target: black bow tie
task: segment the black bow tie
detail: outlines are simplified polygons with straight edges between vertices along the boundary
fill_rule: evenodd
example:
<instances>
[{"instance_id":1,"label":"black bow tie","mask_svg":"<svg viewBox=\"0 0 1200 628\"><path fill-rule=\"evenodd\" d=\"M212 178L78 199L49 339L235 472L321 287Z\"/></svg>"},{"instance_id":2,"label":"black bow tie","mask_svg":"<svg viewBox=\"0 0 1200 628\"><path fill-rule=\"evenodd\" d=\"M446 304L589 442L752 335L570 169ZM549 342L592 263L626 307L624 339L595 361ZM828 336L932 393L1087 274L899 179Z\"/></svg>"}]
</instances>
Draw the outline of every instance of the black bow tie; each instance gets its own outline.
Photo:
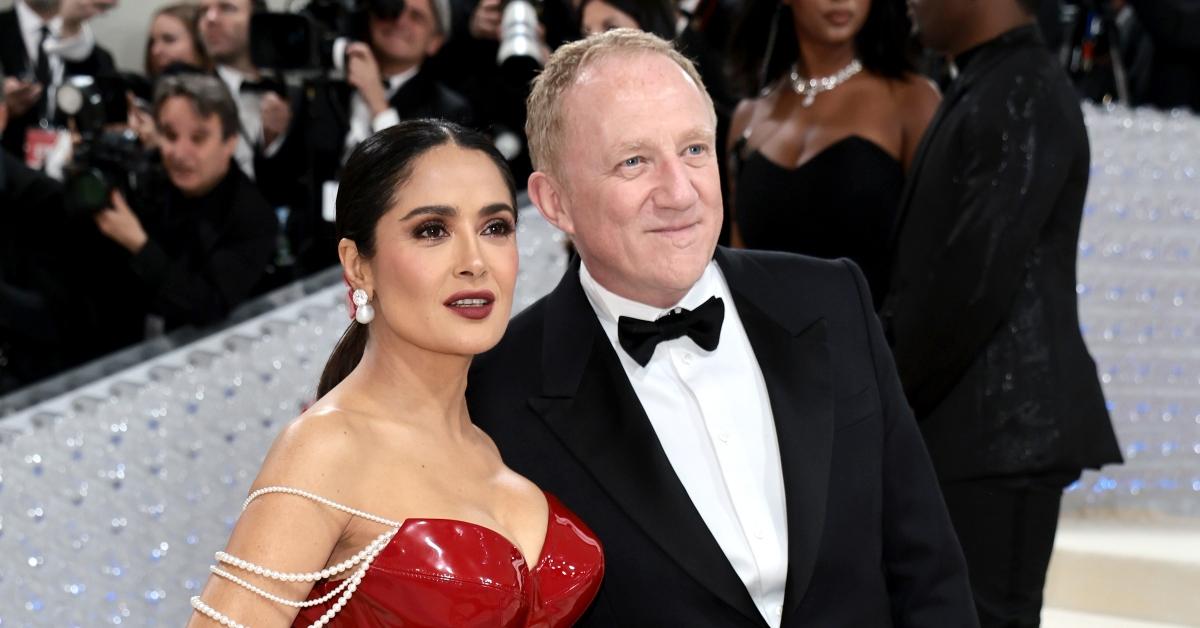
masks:
<instances>
[{"instance_id":1,"label":"black bow tie","mask_svg":"<svg viewBox=\"0 0 1200 628\"><path fill-rule=\"evenodd\" d=\"M695 309L690 311L684 308L677 308L668 314L654 321L647 321L630 317L621 316L618 321L618 338L621 345L630 356L642 366L648 364L658 343L686 335L705 351L713 351L718 346L724 313L723 301L718 297L712 297Z\"/></svg>"}]
</instances>

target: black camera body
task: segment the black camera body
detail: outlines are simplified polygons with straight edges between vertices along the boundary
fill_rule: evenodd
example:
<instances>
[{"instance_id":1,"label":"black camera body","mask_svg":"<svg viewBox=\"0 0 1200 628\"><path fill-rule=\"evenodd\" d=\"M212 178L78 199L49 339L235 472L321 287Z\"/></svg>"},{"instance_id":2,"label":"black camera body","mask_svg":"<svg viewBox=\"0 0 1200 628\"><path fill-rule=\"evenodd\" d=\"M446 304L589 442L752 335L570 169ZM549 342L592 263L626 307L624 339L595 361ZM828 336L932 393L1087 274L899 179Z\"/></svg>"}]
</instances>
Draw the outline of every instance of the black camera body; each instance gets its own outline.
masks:
<instances>
[{"instance_id":1,"label":"black camera body","mask_svg":"<svg viewBox=\"0 0 1200 628\"><path fill-rule=\"evenodd\" d=\"M112 189L119 189L133 205L156 190L156 182L161 182L165 175L142 146L136 134L129 130L108 130L109 125L124 125L127 121L126 85L120 77L81 77L72 77L59 88L56 97L59 109L74 118L81 139L75 149L74 160L64 170L65 208L69 216L88 217L110 206L109 197Z\"/></svg>"},{"instance_id":2,"label":"black camera body","mask_svg":"<svg viewBox=\"0 0 1200 628\"><path fill-rule=\"evenodd\" d=\"M254 15L251 21L251 58L257 67L292 73L319 73L345 69L344 44L348 41L366 41L368 37L368 21L371 14L386 19L394 19L404 11L405 0L312 0L298 13L261 12Z\"/></svg>"}]
</instances>

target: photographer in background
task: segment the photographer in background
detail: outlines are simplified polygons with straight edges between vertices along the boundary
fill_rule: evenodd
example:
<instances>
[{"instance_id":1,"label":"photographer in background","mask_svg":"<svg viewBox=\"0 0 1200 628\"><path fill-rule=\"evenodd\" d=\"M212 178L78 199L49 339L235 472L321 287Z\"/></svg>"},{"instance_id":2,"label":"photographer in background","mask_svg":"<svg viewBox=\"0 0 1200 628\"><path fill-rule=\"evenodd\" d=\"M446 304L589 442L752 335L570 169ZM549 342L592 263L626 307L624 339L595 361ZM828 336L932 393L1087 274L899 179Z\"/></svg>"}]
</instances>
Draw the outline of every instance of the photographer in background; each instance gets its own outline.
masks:
<instances>
[{"instance_id":1,"label":"photographer in background","mask_svg":"<svg viewBox=\"0 0 1200 628\"><path fill-rule=\"evenodd\" d=\"M0 65L9 76L4 80L3 89L11 118L3 135L3 148L22 160L26 159L26 137L29 129L49 125L54 119L53 90L66 76L77 75L99 76L116 73L111 54L96 45L94 36L87 24L88 20L114 7L117 0L16 0L12 9L0 12Z\"/></svg>"},{"instance_id":2,"label":"photographer in background","mask_svg":"<svg viewBox=\"0 0 1200 628\"><path fill-rule=\"evenodd\" d=\"M127 343L159 329L166 331L185 324L202 325L217 322L251 294L274 254L278 227L273 211L249 179L233 163L238 127L237 107L218 79L204 75L185 74L160 78L153 109L158 130L162 162L169 184L160 205L132 209L118 189L111 193L111 206L92 216L98 231L109 241L107 247L100 246L96 257L117 263L94 271L92 303L97 306L97 327Z\"/></svg>"},{"instance_id":3,"label":"photographer in background","mask_svg":"<svg viewBox=\"0 0 1200 628\"><path fill-rule=\"evenodd\" d=\"M339 179L342 165L357 145L374 133L395 125L404 119L439 118L465 125L471 124L471 109L465 98L434 79L425 67L426 60L436 53L446 40L450 16L450 0L407 0L399 14L387 16L385 3L367 2L366 41L349 43L345 49L346 82L320 82L304 118L311 153L314 188L313 207L322 208L327 217L332 214L332 183ZM319 267L337 262L332 222L320 221L321 227L307 265Z\"/></svg>"},{"instance_id":4,"label":"photographer in background","mask_svg":"<svg viewBox=\"0 0 1200 628\"><path fill-rule=\"evenodd\" d=\"M61 241L61 233L53 230L53 225L61 225L63 197L61 184L41 173L30 169L24 163L5 151L0 150L0 395L52 374L66 365L60 333L62 327L56 315L71 312L65 306L68 295L57 271L64 256L57 255L57 247L31 246L31 241L45 242L41 235L53 233L56 241ZM8 114L4 93L0 91L0 134L5 130Z\"/></svg>"}]
</instances>

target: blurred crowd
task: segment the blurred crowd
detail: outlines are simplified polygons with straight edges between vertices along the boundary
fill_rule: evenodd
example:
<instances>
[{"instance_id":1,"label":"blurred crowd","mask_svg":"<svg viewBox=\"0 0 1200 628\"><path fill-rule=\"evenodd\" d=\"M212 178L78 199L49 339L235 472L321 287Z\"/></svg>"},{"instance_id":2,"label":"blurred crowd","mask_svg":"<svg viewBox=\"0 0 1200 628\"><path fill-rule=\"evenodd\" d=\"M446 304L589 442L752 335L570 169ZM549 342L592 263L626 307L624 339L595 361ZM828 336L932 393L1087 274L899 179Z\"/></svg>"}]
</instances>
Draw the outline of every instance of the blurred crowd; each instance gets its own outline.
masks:
<instances>
[{"instance_id":1,"label":"blurred crowd","mask_svg":"<svg viewBox=\"0 0 1200 628\"><path fill-rule=\"evenodd\" d=\"M145 54L140 73L118 67L88 23L101 13L120 10L117 0L18 0L0 15L0 133L0 394L180 326L213 324L245 300L336 264L333 205L342 164L359 141L404 119L439 117L487 131L522 183L531 170L524 132L529 81L554 47L588 34L621 27L638 28L672 40L697 63L716 107L727 213L725 243L853 258L864 268L877 301L887 292L886 242L910 162L939 99L926 78L945 88L955 78L955 65L919 47L903 0L876 0L854 42L865 73L899 89L900 96L867 113L846 110L812 128L847 128L897 157L888 161L869 155L831 168L859 168L865 185L848 204L867 214L839 218L867 230L845 238L810 228L811 243L758 210L789 199L772 165L806 161L775 140L782 136L774 87L795 79L805 24L772 0L310 0L289 14L271 13L260 0L198 0L161 7L147 24ZM1200 5L1193 0L1044 0L1036 5L1042 40L1074 80L1081 98L1200 109ZM840 67L822 68L812 55L807 76L833 75ZM817 195L816 203L846 200Z\"/></svg>"}]
</instances>

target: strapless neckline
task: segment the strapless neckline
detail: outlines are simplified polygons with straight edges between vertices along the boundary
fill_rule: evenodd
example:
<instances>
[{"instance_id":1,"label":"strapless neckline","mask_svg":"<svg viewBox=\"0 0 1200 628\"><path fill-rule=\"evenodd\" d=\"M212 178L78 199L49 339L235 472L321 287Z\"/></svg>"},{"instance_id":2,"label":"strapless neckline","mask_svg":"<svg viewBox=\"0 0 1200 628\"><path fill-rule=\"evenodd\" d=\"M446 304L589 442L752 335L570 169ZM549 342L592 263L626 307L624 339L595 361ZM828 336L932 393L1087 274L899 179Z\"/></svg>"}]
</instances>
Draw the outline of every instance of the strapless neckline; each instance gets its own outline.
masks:
<instances>
[{"instance_id":1,"label":"strapless neckline","mask_svg":"<svg viewBox=\"0 0 1200 628\"><path fill-rule=\"evenodd\" d=\"M401 520L398 532L388 543L389 547L404 537L404 532L409 529L410 525L429 524L446 524L452 526L466 526L480 531L500 541L506 545L522 558L524 567L529 570L536 570L546 557L545 546L553 523L554 513L550 503L551 497L547 492L541 491L547 512L545 521L546 529L541 538L541 545L537 559L531 566L528 558L521 549L519 545L506 535L495 529L482 524L459 519L426 517L412 517Z\"/></svg>"},{"instance_id":2,"label":"strapless neckline","mask_svg":"<svg viewBox=\"0 0 1200 628\"><path fill-rule=\"evenodd\" d=\"M788 166L781 164L762 153L758 148L754 149L745 159L756 158L781 171L794 173L805 169L817 162L827 158L838 150L842 150L849 146L862 145L878 156L899 168L903 168L901 162L893 156L885 149L875 142L857 134L851 134L830 144L808 159L795 166Z\"/></svg>"}]
</instances>

